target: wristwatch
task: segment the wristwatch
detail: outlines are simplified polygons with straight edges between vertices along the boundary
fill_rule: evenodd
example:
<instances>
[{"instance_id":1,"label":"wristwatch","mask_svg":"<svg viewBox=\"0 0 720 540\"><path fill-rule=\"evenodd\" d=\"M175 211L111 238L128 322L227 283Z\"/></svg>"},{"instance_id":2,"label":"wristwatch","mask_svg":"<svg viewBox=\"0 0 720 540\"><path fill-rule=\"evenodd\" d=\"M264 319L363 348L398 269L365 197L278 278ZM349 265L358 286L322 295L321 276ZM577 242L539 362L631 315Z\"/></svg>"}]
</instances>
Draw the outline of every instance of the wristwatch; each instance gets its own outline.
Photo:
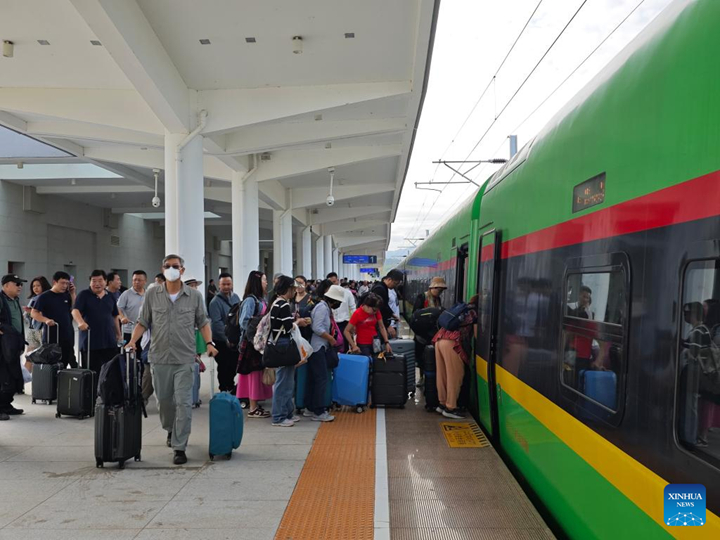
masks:
<instances>
[{"instance_id":1,"label":"wristwatch","mask_svg":"<svg viewBox=\"0 0 720 540\"><path fill-rule=\"evenodd\" d=\"M206 342L206 346L214 346L212 347L216 348L216 344L212 341L208 341L210 342Z\"/></svg>"}]
</instances>

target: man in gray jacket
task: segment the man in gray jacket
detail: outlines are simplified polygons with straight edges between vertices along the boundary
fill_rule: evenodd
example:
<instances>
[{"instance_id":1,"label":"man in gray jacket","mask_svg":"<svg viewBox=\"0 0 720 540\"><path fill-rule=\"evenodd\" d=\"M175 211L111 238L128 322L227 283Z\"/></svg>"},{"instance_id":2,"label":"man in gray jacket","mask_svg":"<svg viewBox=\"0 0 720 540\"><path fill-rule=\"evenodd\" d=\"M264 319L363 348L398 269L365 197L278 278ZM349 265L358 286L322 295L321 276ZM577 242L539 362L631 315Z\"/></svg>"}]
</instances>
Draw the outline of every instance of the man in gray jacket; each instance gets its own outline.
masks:
<instances>
[{"instance_id":1,"label":"man in gray jacket","mask_svg":"<svg viewBox=\"0 0 720 540\"><path fill-rule=\"evenodd\" d=\"M225 325L227 316L233 306L240 302L238 295L233 292L233 279L231 274L225 272L220 274L218 280L219 290L210 302L208 312L211 320L212 336L218 351L216 358L218 369L218 383L220 392L230 392L235 396L235 378L238 355L238 343L230 343L225 336Z\"/></svg>"},{"instance_id":2,"label":"man in gray jacket","mask_svg":"<svg viewBox=\"0 0 720 540\"><path fill-rule=\"evenodd\" d=\"M173 463L179 465L187 462L186 449L191 429L192 409L193 366L196 352L195 328L199 330L207 345L208 355L214 356L218 353L212 340L210 327L201 293L185 285L180 278L185 271L184 261L180 256L172 254L164 258L162 267L166 283L148 289L138 320L127 347L135 350L137 342L147 329L151 327L151 340L148 358L150 363L155 391L158 402L160 420L163 427L168 433L167 444L174 449Z\"/></svg>"}]
</instances>

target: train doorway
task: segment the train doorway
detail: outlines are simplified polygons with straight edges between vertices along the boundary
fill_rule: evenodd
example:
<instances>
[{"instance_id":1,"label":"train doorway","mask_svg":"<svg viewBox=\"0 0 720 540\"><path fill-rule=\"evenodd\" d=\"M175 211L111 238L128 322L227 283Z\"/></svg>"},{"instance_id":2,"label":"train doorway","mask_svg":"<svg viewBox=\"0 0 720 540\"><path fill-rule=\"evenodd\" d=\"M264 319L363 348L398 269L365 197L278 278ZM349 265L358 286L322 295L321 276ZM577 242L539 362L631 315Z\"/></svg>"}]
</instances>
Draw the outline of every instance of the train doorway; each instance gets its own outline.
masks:
<instances>
[{"instance_id":1,"label":"train doorway","mask_svg":"<svg viewBox=\"0 0 720 540\"><path fill-rule=\"evenodd\" d=\"M495 439L499 436L499 427L496 394L495 365L497 355L498 281L500 254L500 232L494 229L482 235L479 241L479 253L477 286L478 300L478 319L475 352L475 373L474 380L477 390L476 394L478 402L478 416L480 421Z\"/></svg>"}]
</instances>

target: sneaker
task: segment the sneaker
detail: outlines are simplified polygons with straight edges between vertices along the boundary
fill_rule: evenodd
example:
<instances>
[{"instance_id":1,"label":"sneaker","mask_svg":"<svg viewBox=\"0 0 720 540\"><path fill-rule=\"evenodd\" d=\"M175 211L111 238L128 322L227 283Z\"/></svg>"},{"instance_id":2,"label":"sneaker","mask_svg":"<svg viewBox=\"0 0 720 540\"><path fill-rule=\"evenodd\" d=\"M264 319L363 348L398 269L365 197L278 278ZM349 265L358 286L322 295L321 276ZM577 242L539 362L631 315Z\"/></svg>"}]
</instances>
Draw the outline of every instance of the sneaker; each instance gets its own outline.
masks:
<instances>
[{"instance_id":1,"label":"sneaker","mask_svg":"<svg viewBox=\"0 0 720 540\"><path fill-rule=\"evenodd\" d=\"M258 407L258 408L248 413L248 418L267 418L271 416L269 412L265 411Z\"/></svg>"},{"instance_id":2,"label":"sneaker","mask_svg":"<svg viewBox=\"0 0 720 540\"><path fill-rule=\"evenodd\" d=\"M280 422L274 422L273 421L272 426L281 427L290 427L294 426L294 422L291 420L286 418Z\"/></svg>"},{"instance_id":3,"label":"sneaker","mask_svg":"<svg viewBox=\"0 0 720 540\"><path fill-rule=\"evenodd\" d=\"M178 451L174 451L173 464L177 465L181 465L187 463L187 457L184 451L182 451L176 450Z\"/></svg>"},{"instance_id":4,"label":"sneaker","mask_svg":"<svg viewBox=\"0 0 720 540\"><path fill-rule=\"evenodd\" d=\"M295 423L299 422L301 421L301 417L297 415L293 415L290 419L291 420Z\"/></svg>"},{"instance_id":5,"label":"sneaker","mask_svg":"<svg viewBox=\"0 0 720 540\"><path fill-rule=\"evenodd\" d=\"M6 421L10 419L9 415L7 413L1 412L0 413L0 421Z\"/></svg>"},{"instance_id":6,"label":"sneaker","mask_svg":"<svg viewBox=\"0 0 720 540\"><path fill-rule=\"evenodd\" d=\"M437 408L436 406L435 412L442 415L445 411L444 407L440 405Z\"/></svg>"},{"instance_id":7,"label":"sneaker","mask_svg":"<svg viewBox=\"0 0 720 540\"><path fill-rule=\"evenodd\" d=\"M9 415L21 415L25 412L24 411L23 409L18 409L11 406L1 411Z\"/></svg>"},{"instance_id":8,"label":"sneaker","mask_svg":"<svg viewBox=\"0 0 720 540\"><path fill-rule=\"evenodd\" d=\"M320 415L313 415L312 418L313 421L326 422L330 422L334 421L335 417L331 415L326 411L327 412L324 412Z\"/></svg>"},{"instance_id":9,"label":"sneaker","mask_svg":"<svg viewBox=\"0 0 720 540\"><path fill-rule=\"evenodd\" d=\"M171 440L172 436L172 432L168 432L166 443L167 447L171 447L172 445Z\"/></svg>"},{"instance_id":10,"label":"sneaker","mask_svg":"<svg viewBox=\"0 0 720 540\"><path fill-rule=\"evenodd\" d=\"M314 415L314 413L310 410L306 408L306 409L303 410L302 415L304 417L313 417Z\"/></svg>"},{"instance_id":11,"label":"sneaker","mask_svg":"<svg viewBox=\"0 0 720 540\"><path fill-rule=\"evenodd\" d=\"M447 418L456 419L463 419L466 417L465 416L458 408L451 410L444 410L442 413L443 416Z\"/></svg>"}]
</instances>

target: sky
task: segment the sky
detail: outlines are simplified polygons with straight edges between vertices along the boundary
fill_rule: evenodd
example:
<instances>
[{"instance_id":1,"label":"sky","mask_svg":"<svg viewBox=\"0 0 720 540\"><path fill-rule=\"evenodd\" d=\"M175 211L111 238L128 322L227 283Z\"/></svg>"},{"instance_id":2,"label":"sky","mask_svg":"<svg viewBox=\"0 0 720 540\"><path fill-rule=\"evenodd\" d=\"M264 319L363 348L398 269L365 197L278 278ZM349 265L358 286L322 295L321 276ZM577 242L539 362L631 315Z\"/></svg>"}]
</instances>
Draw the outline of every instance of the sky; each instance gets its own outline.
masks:
<instances>
[{"instance_id":1,"label":"sky","mask_svg":"<svg viewBox=\"0 0 720 540\"><path fill-rule=\"evenodd\" d=\"M544 0L482 99L477 102L540 0L442 0L438 20L427 92L396 219L393 225L389 251L408 251L438 225L477 190L476 186L466 183L450 186L429 186L442 192L417 189L415 182L465 181L444 166L431 163L437 160L481 160L509 157L508 135L518 135L518 149L534 137L559 109L577 93L673 0L588 0L539 66L475 150L471 150L581 5L584 0ZM641 5L565 84L525 122L528 116L613 30L637 5ZM489 177L499 166L483 164L468 175L480 184Z\"/></svg>"}]
</instances>

